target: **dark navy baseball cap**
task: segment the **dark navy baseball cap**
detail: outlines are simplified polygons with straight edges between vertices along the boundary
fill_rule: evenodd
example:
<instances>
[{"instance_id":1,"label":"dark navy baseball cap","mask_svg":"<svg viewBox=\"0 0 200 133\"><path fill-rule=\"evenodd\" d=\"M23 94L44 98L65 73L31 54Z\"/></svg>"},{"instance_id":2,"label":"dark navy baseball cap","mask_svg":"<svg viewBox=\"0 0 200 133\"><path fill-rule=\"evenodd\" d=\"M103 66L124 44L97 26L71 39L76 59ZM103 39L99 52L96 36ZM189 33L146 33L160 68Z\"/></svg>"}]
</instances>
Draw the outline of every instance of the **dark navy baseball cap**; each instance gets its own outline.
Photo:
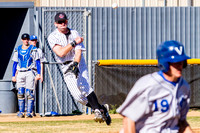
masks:
<instances>
[{"instance_id":1,"label":"dark navy baseball cap","mask_svg":"<svg viewBox=\"0 0 200 133\"><path fill-rule=\"evenodd\" d=\"M33 35L31 35L30 38L30 40L37 40L37 36Z\"/></svg>"},{"instance_id":2,"label":"dark navy baseball cap","mask_svg":"<svg viewBox=\"0 0 200 133\"><path fill-rule=\"evenodd\" d=\"M66 14L62 12L60 12L56 14L55 17L55 22L63 21L68 20Z\"/></svg>"},{"instance_id":3,"label":"dark navy baseball cap","mask_svg":"<svg viewBox=\"0 0 200 133\"><path fill-rule=\"evenodd\" d=\"M29 39L30 39L30 38L29 34L25 33L23 34L22 34L21 38L22 40Z\"/></svg>"}]
</instances>

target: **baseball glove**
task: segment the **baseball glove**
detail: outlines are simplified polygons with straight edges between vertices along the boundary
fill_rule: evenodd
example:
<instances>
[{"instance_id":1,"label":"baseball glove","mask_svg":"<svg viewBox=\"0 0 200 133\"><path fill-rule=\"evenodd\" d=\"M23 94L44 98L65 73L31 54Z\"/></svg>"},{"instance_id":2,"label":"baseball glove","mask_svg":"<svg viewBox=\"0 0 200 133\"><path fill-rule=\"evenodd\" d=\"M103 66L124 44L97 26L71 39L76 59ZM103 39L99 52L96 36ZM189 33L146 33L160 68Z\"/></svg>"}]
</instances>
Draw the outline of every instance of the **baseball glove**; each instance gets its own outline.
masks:
<instances>
[{"instance_id":1,"label":"baseball glove","mask_svg":"<svg viewBox=\"0 0 200 133\"><path fill-rule=\"evenodd\" d=\"M75 74L76 78L77 78L80 71L79 70L78 66L78 62L73 62L73 64L71 64L65 73L66 75L66 73L71 72L71 73Z\"/></svg>"}]
</instances>

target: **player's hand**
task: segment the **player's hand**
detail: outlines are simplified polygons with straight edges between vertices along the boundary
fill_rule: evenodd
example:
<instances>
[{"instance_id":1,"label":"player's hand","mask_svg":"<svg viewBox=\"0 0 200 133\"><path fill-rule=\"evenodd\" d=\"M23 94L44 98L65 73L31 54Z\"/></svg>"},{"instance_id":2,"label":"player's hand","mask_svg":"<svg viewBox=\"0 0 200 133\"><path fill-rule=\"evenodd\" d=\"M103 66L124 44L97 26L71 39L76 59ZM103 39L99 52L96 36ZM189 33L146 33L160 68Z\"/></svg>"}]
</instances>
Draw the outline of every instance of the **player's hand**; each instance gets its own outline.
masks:
<instances>
[{"instance_id":1,"label":"player's hand","mask_svg":"<svg viewBox=\"0 0 200 133\"><path fill-rule=\"evenodd\" d=\"M40 74L37 74L35 78L35 80L40 80L41 77Z\"/></svg>"},{"instance_id":2,"label":"player's hand","mask_svg":"<svg viewBox=\"0 0 200 133\"><path fill-rule=\"evenodd\" d=\"M77 79L78 77L78 75L80 71L79 70L78 66L78 62L74 62L74 63L70 65L66 72L64 74L68 73L69 72L73 73L73 75L74 73Z\"/></svg>"},{"instance_id":3,"label":"player's hand","mask_svg":"<svg viewBox=\"0 0 200 133\"><path fill-rule=\"evenodd\" d=\"M16 77L13 76L12 78L12 82L16 82Z\"/></svg>"},{"instance_id":4,"label":"player's hand","mask_svg":"<svg viewBox=\"0 0 200 133\"><path fill-rule=\"evenodd\" d=\"M83 42L84 38L83 40L83 37L77 37L75 40L76 44L78 44L82 42Z\"/></svg>"},{"instance_id":5,"label":"player's hand","mask_svg":"<svg viewBox=\"0 0 200 133\"><path fill-rule=\"evenodd\" d=\"M40 79L40 81L43 82L43 76L41 74Z\"/></svg>"}]
</instances>

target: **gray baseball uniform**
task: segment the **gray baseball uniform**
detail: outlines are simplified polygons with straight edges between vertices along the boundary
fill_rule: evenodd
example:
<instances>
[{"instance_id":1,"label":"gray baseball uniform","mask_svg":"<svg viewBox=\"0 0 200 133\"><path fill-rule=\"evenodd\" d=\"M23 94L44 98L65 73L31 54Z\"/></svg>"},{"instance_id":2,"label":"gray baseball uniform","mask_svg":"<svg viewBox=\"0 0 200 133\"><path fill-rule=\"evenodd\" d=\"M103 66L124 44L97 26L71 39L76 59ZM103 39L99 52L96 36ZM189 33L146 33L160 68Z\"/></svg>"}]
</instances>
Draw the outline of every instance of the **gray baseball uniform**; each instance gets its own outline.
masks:
<instances>
[{"instance_id":1,"label":"gray baseball uniform","mask_svg":"<svg viewBox=\"0 0 200 133\"><path fill-rule=\"evenodd\" d=\"M18 72L17 79L17 88L21 88L22 87L30 89L34 89L34 83L35 77L32 70L34 67L34 63L32 63L39 59L38 54L36 48L31 45L30 46L29 48L32 48L29 50L25 50L21 49L20 52L25 53L30 54L30 56L33 60L33 62L30 61L31 64L28 67L28 60L29 60L31 59L26 59L26 55L24 55L23 54L24 60L27 60L27 64L21 63L21 61L18 56L19 55L23 55L21 54L17 52L20 51L16 49L14 52L14 54L12 60L16 62L19 62L17 67ZM25 65L25 67L20 67L19 65ZM19 48L21 46L20 44Z\"/></svg>"},{"instance_id":2,"label":"gray baseball uniform","mask_svg":"<svg viewBox=\"0 0 200 133\"><path fill-rule=\"evenodd\" d=\"M147 132L152 133L167 133L178 132L179 127L178 126L178 121L186 119L186 116L189 108L190 94L190 89L188 83L181 77L177 83L170 82L166 80L161 71L149 74L139 79L129 93L125 101L117 110L120 114L129 118L135 122L136 128L136 132L147 133Z\"/></svg>"},{"instance_id":3,"label":"gray baseball uniform","mask_svg":"<svg viewBox=\"0 0 200 133\"><path fill-rule=\"evenodd\" d=\"M39 58L41 63L42 63L47 61L44 55L44 54L40 48L37 48L38 58ZM34 75L37 75L37 70L36 63L34 61L34 65L33 69Z\"/></svg>"},{"instance_id":4,"label":"gray baseball uniform","mask_svg":"<svg viewBox=\"0 0 200 133\"><path fill-rule=\"evenodd\" d=\"M41 49L39 48L37 48L38 56L38 57L40 60L40 62L45 62L46 60L46 59Z\"/></svg>"}]
</instances>

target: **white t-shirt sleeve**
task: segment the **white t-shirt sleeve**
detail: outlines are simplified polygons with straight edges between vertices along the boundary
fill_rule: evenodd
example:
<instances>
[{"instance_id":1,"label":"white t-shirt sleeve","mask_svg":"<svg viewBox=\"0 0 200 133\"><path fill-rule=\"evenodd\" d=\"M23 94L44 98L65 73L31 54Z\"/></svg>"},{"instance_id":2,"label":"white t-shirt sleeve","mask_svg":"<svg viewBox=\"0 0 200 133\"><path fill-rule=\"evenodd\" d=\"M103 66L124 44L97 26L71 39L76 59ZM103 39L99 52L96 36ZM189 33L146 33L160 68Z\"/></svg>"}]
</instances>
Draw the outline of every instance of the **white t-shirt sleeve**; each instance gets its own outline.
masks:
<instances>
[{"instance_id":1,"label":"white t-shirt sleeve","mask_svg":"<svg viewBox=\"0 0 200 133\"><path fill-rule=\"evenodd\" d=\"M18 54L17 50L14 50L14 52L12 60L16 62L18 62Z\"/></svg>"},{"instance_id":2,"label":"white t-shirt sleeve","mask_svg":"<svg viewBox=\"0 0 200 133\"><path fill-rule=\"evenodd\" d=\"M137 81L134 86L129 93L126 99L122 105L117 109L117 112L124 116L125 116L136 122L142 117L146 114L148 114L150 110L150 108L147 96L146 89L142 86L144 86L144 80L141 80L141 79Z\"/></svg>"}]
</instances>

